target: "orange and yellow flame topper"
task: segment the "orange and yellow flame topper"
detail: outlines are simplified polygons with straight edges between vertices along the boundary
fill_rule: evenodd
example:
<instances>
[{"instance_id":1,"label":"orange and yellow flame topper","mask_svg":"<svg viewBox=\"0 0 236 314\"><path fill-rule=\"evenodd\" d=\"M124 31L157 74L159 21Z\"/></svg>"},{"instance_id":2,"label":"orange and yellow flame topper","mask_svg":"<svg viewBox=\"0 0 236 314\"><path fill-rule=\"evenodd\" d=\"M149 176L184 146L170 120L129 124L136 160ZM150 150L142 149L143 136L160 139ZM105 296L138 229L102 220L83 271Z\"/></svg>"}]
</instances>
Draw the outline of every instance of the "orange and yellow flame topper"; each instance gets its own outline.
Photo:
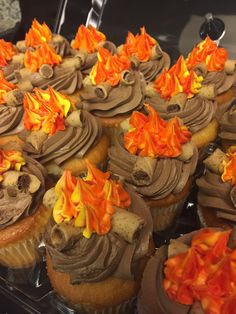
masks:
<instances>
[{"instance_id":1,"label":"orange and yellow flame topper","mask_svg":"<svg viewBox=\"0 0 236 314\"><path fill-rule=\"evenodd\" d=\"M97 63L94 65L90 73L90 79L92 83L92 84L96 85L106 81L107 82L112 86L114 86L118 84L121 78L121 73L125 70L130 69L130 62L128 58L124 56L112 55L107 49L103 48L99 48L97 53L98 59Z\"/></svg>"},{"instance_id":2,"label":"orange and yellow flame topper","mask_svg":"<svg viewBox=\"0 0 236 314\"><path fill-rule=\"evenodd\" d=\"M106 39L106 35L101 32L97 30L91 25L90 24L88 28L82 24L78 29L74 40L71 45L73 49L83 49L89 53L92 53L96 51L99 43L105 41Z\"/></svg>"},{"instance_id":3,"label":"orange and yellow flame topper","mask_svg":"<svg viewBox=\"0 0 236 314\"><path fill-rule=\"evenodd\" d=\"M52 33L48 26L47 26L45 22L42 24L40 24L35 18L32 23L31 27L28 32L25 36L25 41L26 47L31 47L35 48L39 46L44 43L48 42L52 40Z\"/></svg>"},{"instance_id":4,"label":"orange and yellow flame topper","mask_svg":"<svg viewBox=\"0 0 236 314\"><path fill-rule=\"evenodd\" d=\"M179 93L185 93L187 96L187 98L190 98L197 94L201 85L203 78L202 76L197 76L197 74L192 70L189 71L185 62L183 56L180 56L177 62L172 67L169 71L165 69L160 76L158 76L154 83L154 86L156 90L163 98L168 99L175 95Z\"/></svg>"},{"instance_id":5,"label":"orange and yellow flame topper","mask_svg":"<svg viewBox=\"0 0 236 314\"><path fill-rule=\"evenodd\" d=\"M24 125L26 130L38 130L42 129L45 133L49 134L53 134L57 131L65 129L64 119L67 115L71 107L71 102L63 95L50 87L48 87L48 91L44 91L39 89L34 89L34 94L26 93L24 99L24 111L25 109L24 118Z\"/></svg>"},{"instance_id":6,"label":"orange and yellow flame topper","mask_svg":"<svg viewBox=\"0 0 236 314\"><path fill-rule=\"evenodd\" d=\"M3 67L7 65L9 61L11 61L14 55L16 55L17 52L16 49L11 42L7 42L3 39L0 39L0 66Z\"/></svg>"},{"instance_id":7,"label":"orange and yellow flame topper","mask_svg":"<svg viewBox=\"0 0 236 314\"><path fill-rule=\"evenodd\" d=\"M176 157L180 155L182 151L182 145L189 141L191 138L191 133L186 126L180 124L178 118L174 118L168 121L161 119L157 112L150 106L146 104L145 105L149 112L148 116L138 112L133 112L130 119L130 124L132 127L128 132L124 134L124 143L125 147L131 154L138 155L144 157Z\"/></svg>"},{"instance_id":8,"label":"orange and yellow flame topper","mask_svg":"<svg viewBox=\"0 0 236 314\"><path fill-rule=\"evenodd\" d=\"M165 276L163 283L164 288L169 298L181 304L190 305L197 301L201 303L204 313L209 314L230 314L235 312L236 287L236 250L229 249L227 245L231 230L223 231L217 231L213 229L202 229L193 236L191 247L185 252L170 258L166 261L164 270Z\"/></svg>"},{"instance_id":9,"label":"orange and yellow flame topper","mask_svg":"<svg viewBox=\"0 0 236 314\"><path fill-rule=\"evenodd\" d=\"M224 183L225 182L230 181L232 185L236 185L236 152L232 153L227 153L226 156L227 156L229 160L227 163L224 159L222 162L223 169L223 173L221 177Z\"/></svg>"},{"instance_id":10,"label":"orange and yellow flame topper","mask_svg":"<svg viewBox=\"0 0 236 314\"><path fill-rule=\"evenodd\" d=\"M21 166L25 165L25 161L23 156L21 152L20 151L10 150L4 150L0 149L0 183L3 179L3 178L2 174L7 171L11 169L13 170L20 171L21 167Z\"/></svg>"},{"instance_id":11,"label":"orange and yellow flame topper","mask_svg":"<svg viewBox=\"0 0 236 314\"><path fill-rule=\"evenodd\" d=\"M111 221L112 215L115 211L114 205L125 209L130 206L131 200L129 195L119 183L111 180L109 172L103 173L87 160L86 163L88 170L87 176L82 179L73 177L69 171L65 171L55 187L55 192L57 197L57 201L53 210L53 216L56 223L59 224L63 222L72 222L75 227L83 228L83 235L89 239L94 232L101 236L108 233L111 227Z\"/></svg>"},{"instance_id":12,"label":"orange and yellow flame topper","mask_svg":"<svg viewBox=\"0 0 236 314\"><path fill-rule=\"evenodd\" d=\"M0 70L0 104L4 104L5 103L4 96L6 93L12 90L17 88L17 86L10 82L9 82L5 79L4 74L2 70Z\"/></svg>"},{"instance_id":13,"label":"orange and yellow flame topper","mask_svg":"<svg viewBox=\"0 0 236 314\"><path fill-rule=\"evenodd\" d=\"M134 35L133 33L129 32L128 33L125 44L123 46L121 53L122 54L126 55L127 57L136 56L139 61L142 62L146 62L150 60L152 47L154 47L157 43L157 41L148 34L147 33L145 27L141 27L143 28L140 28L140 34L138 34Z\"/></svg>"},{"instance_id":14,"label":"orange and yellow flame topper","mask_svg":"<svg viewBox=\"0 0 236 314\"><path fill-rule=\"evenodd\" d=\"M201 42L195 47L193 49L189 54L186 60L187 65L189 69L193 69L198 63L203 63L207 65L208 72L209 71L222 71L224 68L225 63L228 57L228 56L227 52L225 48L218 48L216 44L207 36L206 39Z\"/></svg>"},{"instance_id":15,"label":"orange and yellow flame topper","mask_svg":"<svg viewBox=\"0 0 236 314\"><path fill-rule=\"evenodd\" d=\"M25 67L30 69L31 71L35 72L44 64L53 65L51 66L56 65L60 63L62 61L62 57L56 53L56 51L46 43L43 43L39 48L34 51L27 50L24 57L24 61Z\"/></svg>"}]
</instances>

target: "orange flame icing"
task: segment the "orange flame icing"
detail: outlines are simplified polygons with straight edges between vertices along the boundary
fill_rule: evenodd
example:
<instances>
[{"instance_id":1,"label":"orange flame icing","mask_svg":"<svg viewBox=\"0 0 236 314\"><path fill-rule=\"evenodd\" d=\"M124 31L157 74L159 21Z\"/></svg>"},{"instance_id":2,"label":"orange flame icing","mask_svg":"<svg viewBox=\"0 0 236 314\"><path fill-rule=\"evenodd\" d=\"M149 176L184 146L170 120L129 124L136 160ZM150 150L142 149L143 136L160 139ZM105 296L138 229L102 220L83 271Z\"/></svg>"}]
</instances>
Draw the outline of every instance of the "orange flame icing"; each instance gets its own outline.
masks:
<instances>
[{"instance_id":1,"label":"orange flame icing","mask_svg":"<svg viewBox=\"0 0 236 314\"><path fill-rule=\"evenodd\" d=\"M133 128L130 129L124 136L124 140L125 148L132 154L138 155L144 157L176 157L180 155L182 151L182 144L188 142L191 138L191 133L186 126L180 125L178 118L174 118L168 121L161 119L157 112L150 106L145 105L149 112L148 116L138 112L133 112L130 119L130 124Z\"/></svg>"},{"instance_id":2,"label":"orange flame icing","mask_svg":"<svg viewBox=\"0 0 236 314\"><path fill-rule=\"evenodd\" d=\"M236 184L236 152L232 153L227 153L226 156L227 156L229 160L227 163L224 159L222 162L223 168L223 173L221 177L223 181L223 182L230 181L231 181L231 184L234 185Z\"/></svg>"},{"instance_id":3,"label":"orange flame icing","mask_svg":"<svg viewBox=\"0 0 236 314\"><path fill-rule=\"evenodd\" d=\"M98 59L97 63L94 65L90 73L90 77L92 84L96 85L106 81L107 82L112 86L114 86L118 84L120 80L121 76L121 73L125 70L130 68L130 62L128 58L124 56L112 55L111 54L107 49L103 48L99 48L97 53Z\"/></svg>"},{"instance_id":4,"label":"orange flame icing","mask_svg":"<svg viewBox=\"0 0 236 314\"><path fill-rule=\"evenodd\" d=\"M16 55L17 52L15 48L12 43L6 41L2 39L0 39L0 66L3 67L7 65L9 60L10 62L15 54Z\"/></svg>"},{"instance_id":5,"label":"orange flame icing","mask_svg":"<svg viewBox=\"0 0 236 314\"><path fill-rule=\"evenodd\" d=\"M160 76L158 76L154 83L154 86L156 90L163 98L168 99L177 94L184 92L188 98L194 97L193 96L198 93L199 88L201 87L201 83L203 79L202 76L198 76L195 72L191 70L189 71L183 56L180 56L178 60L172 67L169 71L165 69Z\"/></svg>"},{"instance_id":6,"label":"orange flame icing","mask_svg":"<svg viewBox=\"0 0 236 314\"><path fill-rule=\"evenodd\" d=\"M24 107L25 111L24 116L24 125L26 130L38 130L42 129L45 133L49 134L53 134L57 131L65 129L64 119L67 115L70 109L71 105L70 101L63 95L56 91L50 87L48 87L48 91L44 91L39 89L34 89L34 95L30 93L26 93L24 99Z\"/></svg>"},{"instance_id":7,"label":"orange flame icing","mask_svg":"<svg viewBox=\"0 0 236 314\"><path fill-rule=\"evenodd\" d=\"M25 54L24 61L25 67L29 68L31 71L35 72L44 64L52 65L56 65L60 63L62 60L61 56L57 54L55 50L47 44L43 43L39 48L34 51L27 50Z\"/></svg>"},{"instance_id":8,"label":"orange flame icing","mask_svg":"<svg viewBox=\"0 0 236 314\"><path fill-rule=\"evenodd\" d=\"M228 56L227 52L225 48L218 48L216 44L207 36L205 40L199 43L189 54L187 59L186 60L187 65L189 69L193 69L197 63L205 63L207 66L208 71L222 71L224 68L225 63L228 57Z\"/></svg>"},{"instance_id":9,"label":"orange flame icing","mask_svg":"<svg viewBox=\"0 0 236 314\"><path fill-rule=\"evenodd\" d=\"M25 161L23 156L21 152L20 151L10 150L1 150L0 148L0 183L3 179L3 178L2 174L7 171L11 169L15 170L20 171L21 167L21 166L25 165Z\"/></svg>"},{"instance_id":10,"label":"orange flame icing","mask_svg":"<svg viewBox=\"0 0 236 314\"><path fill-rule=\"evenodd\" d=\"M52 38L52 33L48 26L47 26L45 22L42 24L40 24L35 18L32 23L31 27L25 37L25 42L27 47L32 47L36 48L38 46L51 40Z\"/></svg>"},{"instance_id":11,"label":"orange flame icing","mask_svg":"<svg viewBox=\"0 0 236 314\"><path fill-rule=\"evenodd\" d=\"M82 24L78 29L77 33L73 42L71 46L72 46L73 49L83 49L90 53L92 53L96 51L99 43L106 40L106 35L101 32L97 31L91 24L88 28Z\"/></svg>"},{"instance_id":12,"label":"orange flame icing","mask_svg":"<svg viewBox=\"0 0 236 314\"><path fill-rule=\"evenodd\" d=\"M84 228L83 234L86 238L90 238L93 232L95 232L100 235L108 233L111 227L111 218L115 210L113 206L117 206L121 208L127 208L130 206L131 200L129 195L120 184L110 179L110 173L108 172L103 173L87 160L86 163L88 170L87 176L83 179L73 177L69 171L65 171L63 175L57 183L55 187L55 192L58 198L53 210L53 216L56 223L59 224L62 222L71 222L77 227Z\"/></svg>"},{"instance_id":13,"label":"orange flame icing","mask_svg":"<svg viewBox=\"0 0 236 314\"><path fill-rule=\"evenodd\" d=\"M134 35L133 33L129 32L126 38L126 41L121 52L121 54L123 54L129 57L132 56L136 56L140 62L146 62L150 60L152 47L156 45L157 41L148 34L147 33L145 27L141 27L143 28L140 28L140 34L138 34Z\"/></svg>"},{"instance_id":14,"label":"orange flame icing","mask_svg":"<svg viewBox=\"0 0 236 314\"><path fill-rule=\"evenodd\" d=\"M232 250L226 246L227 244L231 230L225 231L215 231L211 229L202 229L193 237L191 247L185 252L168 259L165 263L165 278L163 282L164 288L171 299L179 303L190 305L195 301L200 301L205 314L229 314L233 313L235 309L231 311L235 304L236 290L236 250Z\"/></svg>"},{"instance_id":15,"label":"orange flame icing","mask_svg":"<svg viewBox=\"0 0 236 314\"><path fill-rule=\"evenodd\" d=\"M3 96L8 92L12 90L17 88L17 86L10 82L9 82L5 79L3 71L0 70L0 104L6 103L5 102L4 98Z\"/></svg>"}]
</instances>

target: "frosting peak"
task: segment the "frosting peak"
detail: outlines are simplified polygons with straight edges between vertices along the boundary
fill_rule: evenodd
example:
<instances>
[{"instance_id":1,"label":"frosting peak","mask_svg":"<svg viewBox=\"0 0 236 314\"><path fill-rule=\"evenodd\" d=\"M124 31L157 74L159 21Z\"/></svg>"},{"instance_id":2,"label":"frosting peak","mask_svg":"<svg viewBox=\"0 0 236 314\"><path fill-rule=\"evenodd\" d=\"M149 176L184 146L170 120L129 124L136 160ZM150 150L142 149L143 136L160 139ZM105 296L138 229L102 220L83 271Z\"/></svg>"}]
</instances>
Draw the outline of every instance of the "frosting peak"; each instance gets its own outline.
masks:
<instances>
[{"instance_id":1,"label":"frosting peak","mask_svg":"<svg viewBox=\"0 0 236 314\"><path fill-rule=\"evenodd\" d=\"M11 61L13 57L16 53L16 50L12 43L8 42L7 43L4 39L0 39L0 66L3 67L7 65L9 60L10 61Z\"/></svg>"},{"instance_id":2,"label":"frosting peak","mask_svg":"<svg viewBox=\"0 0 236 314\"><path fill-rule=\"evenodd\" d=\"M90 53L92 53L96 51L99 43L106 40L106 37L104 33L98 31L91 25L90 24L88 28L82 24L78 29L77 33L74 40L72 44L72 48L77 49L83 49Z\"/></svg>"},{"instance_id":3,"label":"frosting peak","mask_svg":"<svg viewBox=\"0 0 236 314\"><path fill-rule=\"evenodd\" d=\"M13 150L4 150L0 149L0 183L3 179L2 174L7 171L11 169L13 169L19 171L22 165L23 166L25 163L25 161L23 156L21 152Z\"/></svg>"},{"instance_id":4,"label":"frosting peak","mask_svg":"<svg viewBox=\"0 0 236 314\"><path fill-rule=\"evenodd\" d=\"M58 198L53 210L53 216L56 223L60 225L63 221L68 222L73 221L74 227L84 228L83 235L89 239L94 232L99 235L103 235L108 233L111 227L111 218L115 210L113 206L118 206L122 208L127 208L130 204L131 200L129 195L120 184L109 179L110 175L108 172L104 173L96 168L87 160L88 173L86 177L82 179L73 177L69 171L65 171L63 175L57 183L55 187L55 193Z\"/></svg>"},{"instance_id":5,"label":"frosting peak","mask_svg":"<svg viewBox=\"0 0 236 314\"><path fill-rule=\"evenodd\" d=\"M144 157L176 157L180 155L182 151L182 145L189 141L191 138L191 134L187 127L183 125L181 125L177 117L173 118L167 122L167 121L161 119L157 112L150 106L146 104L146 107L149 112L148 116L138 112L133 112L130 119L130 123L132 127L124 136L124 140L125 148L132 154L138 155Z\"/></svg>"},{"instance_id":6,"label":"frosting peak","mask_svg":"<svg viewBox=\"0 0 236 314\"><path fill-rule=\"evenodd\" d=\"M99 48L97 53L98 59L97 63L94 65L90 73L90 78L93 84L97 85L103 82L107 82L112 86L114 86L118 84L122 76L122 72L129 69L130 67L130 62L128 58L124 56L112 55L107 49L103 48Z\"/></svg>"},{"instance_id":7,"label":"frosting peak","mask_svg":"<svg viewBox=\"0 0 236 314\"><path fill-rule=\"evenodd\" d=\"M178 60L172 67L169 71L165 69L161 75L157 78L154 84L156 91L164 98L168 99L177 94L184 92L188 98L194 97L193 96L198 93L199 88L201 87L201 83L203 79L201 76L197 76L195 72L191 70L189 71L183 56L180 56Z\"/></svg>"},{"instance_id":8,"label":"frosting peak","mask_svg":"<svg viewBox=\"0 0 236 314\"><path fill-rule=\"evenodd\" d=\"M140 34L135 35L130 32L128 33L125 44L123 45L122 54L123 54L129 57L132 56L136 56L139 61L142 62L146 62L150 60L152 55L152 49L156 44L157 46L157 41L148 34L147 33L145 27L141 27L143 28L140 28Z\"/></svg>"},{"instance_id":9,"label":"frosting peak","mask_svg":"<svg viewBox=\"0 0 236 314\"><path fill-rule=\"evenodd\" d=\"M18 88L13 83L9 82L5 79L3 71L0 70L0 104L4 104L6 101L4 99L4 95L8 92L12 90Z\"/></svg>"},{"instance_id":10,"label":"frosting peak","mask_svg":"<svg viewBox=\"0 0 236 314\"><path fill-rule=\"evenodd\" d=\"M208 71L220 71L224 69L224 66L228 56L227 52L225 48L218 48L216 44L207 36L206 39L201 42L195 47L193 49L189 54L187 59L186 60L187 65L189 69L193 69L198 63L205 63L207 66Z\"/></svg>"},{"instance_id":11,"label":"frosting peak","mask_svg":"<svg viewBox=\"0 0 236 314\"><path fill-rule=\"evenodd\" d=\"M24 125L26 130L38 130L42 129L45 133L49 134L53 134L57 131L65 129L64 121L64 117L66 117L70 109L71 105L70 101L63 95L49 87L47 91L40 90L35 88L33 96L31 93L26 93L24 100L24 107L25 111L24 118Z\"/></svg>"},{"instance_id":12,"label":"frosting peak","mask_svg":"<svg viewBox=\"0 0 236 314\"><path fill-rule=\"evenodd\" d=\"M221 177L223 181L224 182L231 181L231 182L232 185L236 185L236 152L232 153L230 153L226 154L227 158L229 159L229 161L225 161L225 160L222 161L223 169L223 173Z\"/></svg>"},{"instance_id":13,"label":"frosting peak","mask_svg":"<svg viewBox=\"0 0 236 314\"><path fill-rule=\"evenodd\" d=\"M58 65L62 60L61 56L57 54L55 50L46 43L42 43L42 44L39 48L34 51L27 50L25 54L24 61L25 67L30 69L30 70L34 72L38 71L40 67L44 64L53 65Z\"/></svg>"},{"instance_id":14,"label":"frosting peak","mask_svg":"<svg viewBox=\"0 0 236 314\"><path fill-rule=\"evenodd\" d=\"M27 47L33 47L35 48L40 45L44 43L49 42L52 38L52 33L48 26L47 26L45 22L42 24L40 24L35 18L32 23L31 27L25 37L25 43Z\"/></svg>"}]
</instances>

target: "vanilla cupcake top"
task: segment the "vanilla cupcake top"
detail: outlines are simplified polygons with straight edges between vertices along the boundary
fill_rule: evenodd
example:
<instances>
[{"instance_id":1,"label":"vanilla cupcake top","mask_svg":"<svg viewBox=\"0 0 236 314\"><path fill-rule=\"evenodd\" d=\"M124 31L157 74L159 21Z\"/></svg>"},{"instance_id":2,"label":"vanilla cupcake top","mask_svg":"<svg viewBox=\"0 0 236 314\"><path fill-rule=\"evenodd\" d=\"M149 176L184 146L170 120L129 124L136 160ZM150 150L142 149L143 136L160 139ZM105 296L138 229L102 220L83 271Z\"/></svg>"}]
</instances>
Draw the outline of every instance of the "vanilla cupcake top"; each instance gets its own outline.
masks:
<instances>
[{"instance_id":1,"label":"vanilla cupcake top","mask_svg":"<svg viewBox=\"0 0 236 314\"><path fill-rule=\"evenodd\" d=\"M168 121L161 119L157 112L151 106L145 105L149 113L148 115L134 111L127 125L122 124L127 131L121 132L115 140L114 146L109 149L109 167L112 172L122 177L133 186L138 193L145 197L155 200L161 199L172 193L176 194L182 191L189 178L194 172L196 167L198 155L197 149L191 141L191 133L186 126L182 125L179 119L176 117Z\"/></svg>"},{"instance_id":2,"label":"vanilla cupcake top","mask_svg":"<svg viewBox=\"0 0 236 314\"><path fill-rule=\"evenodd\" d=\"M25 40L16 42L16 45L19 50L24 53L28 49L37 49L37 48L45 43L47 43L52 47L53 47L58 54L63 57L71 54L71 51L69 43L66 38L58 34L53 34L52 32L45 22L44 21L41 25L36 19L34 19L30 28L26 34L25 36Z\"/></svg>"},{"instance_id":3,"label":"vanilla cupcake top","mask_svg":"<svg viewBox=\"0 0 236 314\"><path fill-rule=\"evenodd\" d=\"M192 70L188 70L186 62L182 56L180 56L177 62L173 65L169 71L164 70L162 74L157 77L155 81L146 87L146 95L145 99L151 106L157 110L162 118L167 119L173 118L175 116L179 117L190 129L194 133L208 125L215 117L217 106L215 99L214 89L208 86L202 86L203 77Z\"/></svg>"},{"instance_id":4,"label":"vanilla cupcake top","mask_svg":"<svg viewBox=\"0 0 236 314\"><path fill-rule=\"evenodd\" d=\"M125 43L118 48L118 54L127 56L131 60L133 67L139 69L143 74L146 81L153 81L159 73L160 74L164 69L168 69L170 65L170 59L167 53L163 52L160 46L156 40L147 33L145 27L141 27L140 34L133 35L135 34L128 32Z\"/></svg>"},{"instance_id":5,"label":"vanilla cupcake top","mask_svg":"<svg viewBox=\"0 0 236 314\"><path fill-rule=\"evenodd\" d=\"M129 114L135 109L139 109L143 106L142 102L145 83L142 74L137 71L133 71L131 68L131 62L126 56L112 55L106 48L99 48L97 55L98 55L98 61L93 67L88 77L83 82L84 87L81 90L80 94L81 100L78 105L84 109L89 111L93 114L100 117L114 117L121 114Z\"/></svg>"},{"instance_id":6,"label":"vanilla cupcake top","mask_svg":"<svg viewBox=\"0 0 236 314\"><path fill-rule=\"evenodd\" d=\"M40 205L45 189L45 180L46 172L43 166L33 159L19 151L12 149L4 149L0 148L0 200L0 230L5 228L11 225L17 221L34 213Z\"/></svg>"},{"instance_id":7,"label":"vanilla cupcake top","mask_svg":"<svg viewBox=\"0 0 236 314\"><path fill-rule=\"evenodd\" d=\"M53 268L59 271L69 273L71 283L75 284L83 282L95 282L103 280L110 276L121 278L131 279L135 277L137 273L138 261L147 254L149 241L152 230L151 216L143 201L129 188L111 177L109 172L103 173L86 160L88 171L86 176L82 178L74 178L69 171L66 171L53 189L47 191L44 197L44 203L47 208L52 208L53 212L53 222L48 228L45 237L47 250L52 260Z\"/></svg>"},{"instance_id":8,"label":"vanilla cupcake top","mask_svg":"<svg viewBox=\"0 0 236 314\"><path fill-rule=\"evenodd\" d=\"M199 43L189 54L186 60L187 65L188 69L193 70L204 77L202 84L207 85L213 86L217 95L222 93L226 91L231 88L235 80L235 69L236 61L228 59L228 54L225 48L221 48L213 41L207 36L206 39Z\"/></svg>"},{"instance_id":9,"label":"vanilla cupcake top","mask_svg":"<svg viewBox=\"0 0 236 314\"><path fill-rule=\"evenodd\" d=\"M33 93L26 93L24 100L24 126L25 130L18 135L25 143L23 150L43 164L50 162L60 165L70 157L75 156L81 159L91 147L95 146L100 139L102 132L102 128L96 118L86 111L80 110L75 110L74 106L68 98L62 94L49 87L47 91L35 89Z\"/></svg>"}]
</instances>

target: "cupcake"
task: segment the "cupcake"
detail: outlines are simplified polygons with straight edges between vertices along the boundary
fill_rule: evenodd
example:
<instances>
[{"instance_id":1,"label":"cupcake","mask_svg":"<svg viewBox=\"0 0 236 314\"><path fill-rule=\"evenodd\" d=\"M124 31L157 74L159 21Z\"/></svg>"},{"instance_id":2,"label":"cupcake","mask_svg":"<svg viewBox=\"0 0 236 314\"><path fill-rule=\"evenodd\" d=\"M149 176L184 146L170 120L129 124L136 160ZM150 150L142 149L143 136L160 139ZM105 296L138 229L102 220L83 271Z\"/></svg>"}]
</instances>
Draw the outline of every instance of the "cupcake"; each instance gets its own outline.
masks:
<instances>
[{"instance_id":1,"label":"cupcake","mask_svg":"<svg viewBox=\"0 0 236 314\"><path fill-rule=\"evenodd\" d=\"M191 132L189 132L187 127L181 124L178 118L173 118L167 122L160 118L157 112L151 106L146 105L148 116L138 112L133 112L129 121L128 131L120 134L116 139L115 143L109 150L109 169L117 175L133 186L137 193L141 195L150 208L153 219L154 227L154 231L162 231L170 227L176 219L180 213L184 202L189 192L191 185L191 177L195 170L198 158L198 153L197 149L191 140Z\"/></svg>"},{"instance_id":2,"label":"cupcake","mask_svg":"<svg viewBox=\"0 0 236 314\"><path fill-rule=\"evenodd\" d=\"M150 247L150 238L152 231L152 226L150 212L140 197L127 185L122 186L120 182L111 178L109 172L103 173L91 164L87 161L88 173L83 179L74 177L66 170L54 188L46 192L44 199L45 206L53 209L53 219L47 229L45 236L47 255L47 270L50 282L56 293L71 307L82 313L120 313L127 314L133 312L133 304L139 288L143 269L146 262L146 256L153 251Z\"/></svg>"},{"instance_id":3,"label":"cupcake","mask_svg":"<svg viewBox=\"0 0 236 314\"><path fill-rule=\"evenodd\" d=\"M16 42L16 46L21 52L25 53L28 48L33 49L35 49L42 45L42 44L47 43L52 47L55 49L56 53L63 57L71 54L71 50L70 45L66 38L65 38L59 34L53 34L45 22L41 24L35 19L34 19L30 28L26 34L25 36L25 40Z\"/></svg>"},{"instance_id":4,"label":"cupcake","mask_svg":"<svg viewBox=\"0 0 236 314\"><path fill-rule=\"evenodd\" d=\"M102 123L106 127L117 127L125 119L130 116L133 110L137 110L143 107L143 103L142 103L145 84L143 76L140 72L131 70L131 64L128 58L124 56L111 55L109 51L104 48L99 48L98 53L98 60L92 69L88 77L84 81L84 86L80 92L81 101L77 105L90 112L95 116L99 117Z\"/></svg>"},{"instance_id":5,"label":"cupcake","mask_svg":"<svg viewBox=\"0 0 236 314\"><path fill-rule=\"evenodd\" d=\"M23 93L14 83L9 82L5 79L4 74L2 70L0 70L0 118L1 122L0 127L0 145L4 145L10 141L17 142L22 144L17 135L23 128L22 124L23 110Z\"/></svg>"},{"instance_id":6,"label":"cupcake","mask_svg":"<svg viewBox=\"0 0 236 314\"><path fill-rule=\"evenodd\" d=\"M218 133L220 140L221 138L221 143L225 151L231 146L235 146L236 144L236 100L234 99L229 106L228 110L226 111L222 117L219 122L220 126L219 135Z\"/></svg>"},{"instance_id":7,"label":"cupcake","mask_svg":"<svg viewBox=\"0 0 236 314\"><path fill-rule=\"evenodd\" d=\"M24 66L24 54L19 52L18 51L14 45L10 42L6 42L4 39L0 39L0 70L2 70L6 79L12 83L16 83L16 79L14 73L15 70L18 70Z\"/></svg>"},{"instance_id":8,"label":"cupcake","mask_svg":"<svg viewBox=\"0 0 236 314\"><path fill-rule=\"evenodd\" d=\"M66 94L71 100L76 101L78 92L82 85L82 75L79 69L80 67L81 61L80 57L70 57L62 59L62 57L56 53L54 49L46 43L43 43L33 51L29 49L25 51L24 62L25 68L15 72L15 75L18 81L19 88L24 91L32 91L36 87L42 89L47 89L49 85L56 90Z\"/></svg>"},{"instance_id":9,"label":"cupcake","mask_svg":"<svg viewBox=\"0 0 236 314\"><path fill-rule=\"evenodd\" d=\"M129 31L124 44L118 47L118 55L124 55L130 59L133 67L137 69L143 73L144 77L147 82L152 81L165 69L168 69L170 65L170 58L168 54L163 51L157 41L153 38L146 32L145 27L141 27L140 34L135 35Z\"/></svg>"},{"instance_id":10,"label":"cupcake","mask_svg":"<svg viewBox=\"0 0 236 314\"><path fill-rule=\"evenodd\" d=\"M97 30L91 25L85 28L84 24L80 25L74 38L71 43L71 46L73 49L72 53L75 55L80 55L83 59L81 66L81 72L85 75L89 73L94 65L97 61L97 51L99 47L103 47L107 49L112 55L116 53L116 46L111 42L106 40L106 35L101 32Z\"/></svg>"},{"instance_id":11,"label":"cupcake","mask_svg":"<svg viewBox=\"0 0 236 314\"><path fill-rule=\"evenodd\" d=\"M171 240L169 245L165 245L158 249L153 257L151 257L145 269L138 301L138 314L185 314L189 313L194 314L230 314L235 312L235 296L236 292L235 283L235 230L224 231L220 229L207 228L187 234L175 240Z\"/></svg>"},{"instance_id":12,"label":"cupcake","mask_svg":"<svg viewBox=\"0 0 236 314\"><path fill-rule=\"evenodd\" d=\"M51 211L42 205L42 200L45 190L45 182L46 172L44 167L35 160L19 151L12 149L0 149L0 160L1 164L0 171L0 196L1 200L0 205L0 265L14 269L21 269L28 268L35 265L39 261L41 256L38 249L38 245L41 240L42 234L49 219Z\"/></svg>"},{"instance_id":13,"label":"cupcake","mask_svg":"<svg viewBox=\"0 0 236 314\"><path fill-rule=\"evenodd\" d=\"M106 160L109 142L107 137L103 134L101 125L98 120L85 110L73 110L73 106L69 99L49 87L47 91L35 89L33 93L26 93L24 100L24 130L19 135L20 139L24 141L23 149L33 158L34 158L47 167L49 173L60 175L63 169L67 169L72 171L74 175L79 175L86 169L85 158L86 158L98 165L102 165Z\"/></svg>"},{"instance_id":14,"label":"cupcake","mask_svg":"<svg viewBox=\"0 0 236 314\"><path fill-rule=\"evenodd\" d=\"M186 60L187 65L189 69L193 69L197 73L204 77L202 84L211 87L214 91L216 98L217 103L221 105L231 100L235 93L234 89L232 87L235 81L235 60L228 59L228 54L225 48L219 48L207 35L206 39L199 43L189 54Z\"/></svg>"},{"instance_id":15,"label":"cupcake","mask_svg":"<svg viewBox=\"0 0 236 314\"><path fill-rule=\"evenodd\" d=\"M217 227L219 226L228 227L234 226L236 222L236 199L234 195L236 180L236 173L235 169L236 161L236 151L230 151L226 154L218 148L209 157L204 160L206 171L196 182L199 189L198 196L199 215L201 221L204 226Z\"/></svg>"},{"instance_id":16,"label":"cupcake","mask_svg":"<svg viewBox=\"0 0 236 314\"><path fill-rule=\"evenodd\" d=\"M145 101L151 105L160 115L163 119L169 119L176 116L180 118L184 124L188 126L193 135L192 139L193 141L199 149L205 146L217 138L218 124L217 120L219 115L217 109L217 103L214 98L212 91L208 86L203 86L202 83L203 77L198 75L192 70L188 70L183 56L180 56L177 62L173 65L169 71L165 70L162 74L158 76L154 83L149 84L146 89L146 94Z\"/></svg>"}]
</instances>

